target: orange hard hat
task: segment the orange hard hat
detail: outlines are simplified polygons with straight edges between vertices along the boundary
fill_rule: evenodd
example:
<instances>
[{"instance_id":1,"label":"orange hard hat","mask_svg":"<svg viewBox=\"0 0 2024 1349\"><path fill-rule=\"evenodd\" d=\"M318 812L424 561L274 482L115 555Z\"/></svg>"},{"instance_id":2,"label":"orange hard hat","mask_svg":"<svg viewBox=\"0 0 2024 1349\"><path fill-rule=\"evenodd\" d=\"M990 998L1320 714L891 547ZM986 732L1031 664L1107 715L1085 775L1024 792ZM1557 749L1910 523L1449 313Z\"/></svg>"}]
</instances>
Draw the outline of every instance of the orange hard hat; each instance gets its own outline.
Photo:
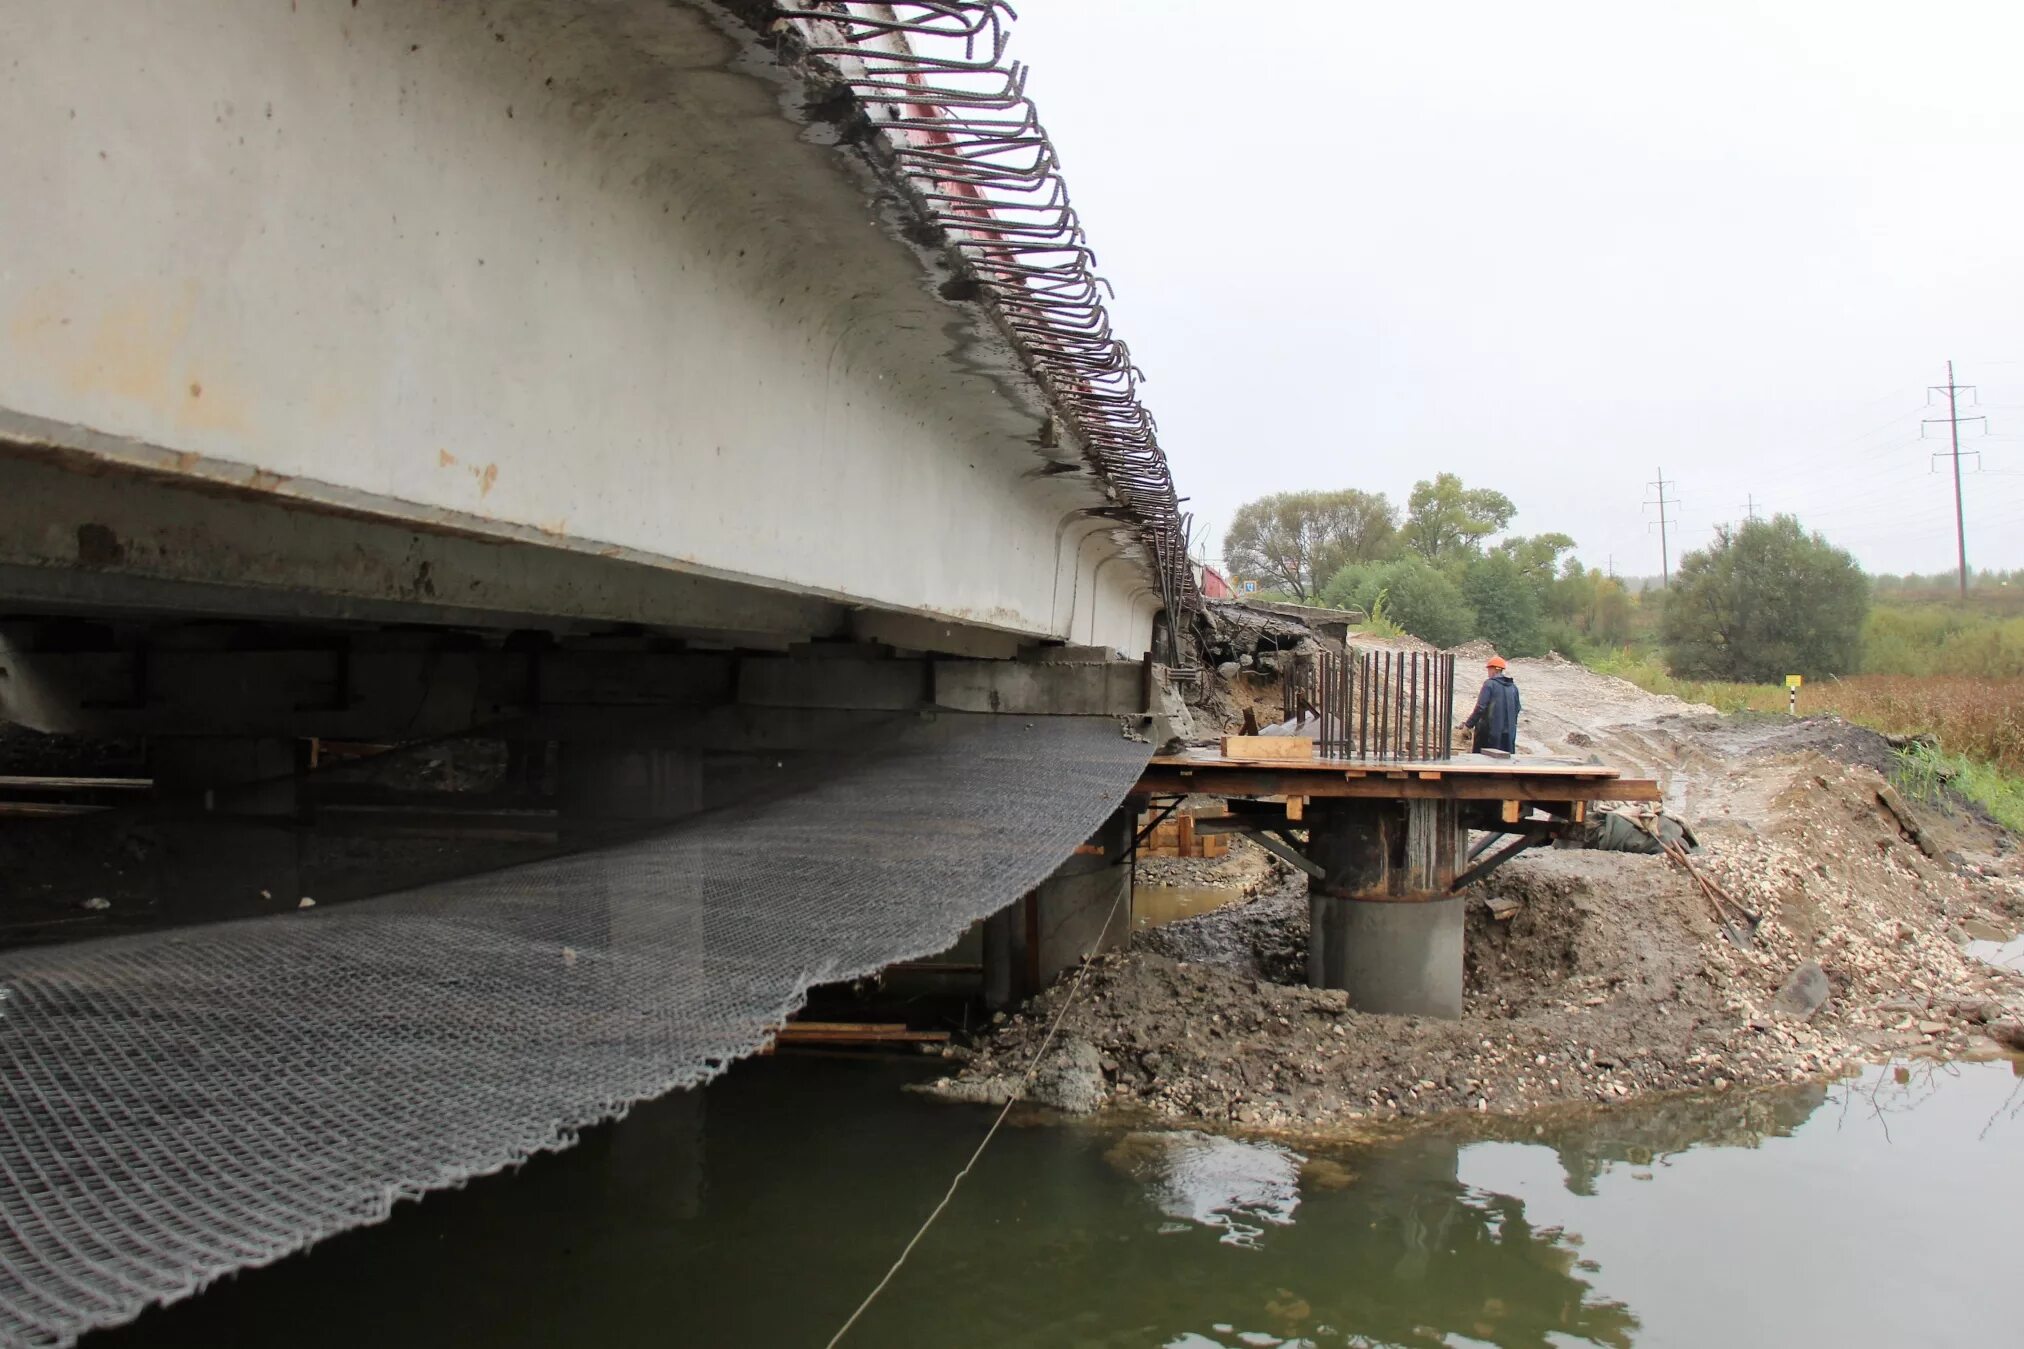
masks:
<instances>
[{"instance_id":1,"label":"orange hard hat","mask_svg":"<svg viewBox=\"0 0 2024 1349\"><path fill-rule=\"evenodd\" d=\"M1495 669L1502 669L1506 668L1507 662L1500 656L1493 655L1488 659L1487 664L1488 668Z\"/></svg>"}]
</instances>

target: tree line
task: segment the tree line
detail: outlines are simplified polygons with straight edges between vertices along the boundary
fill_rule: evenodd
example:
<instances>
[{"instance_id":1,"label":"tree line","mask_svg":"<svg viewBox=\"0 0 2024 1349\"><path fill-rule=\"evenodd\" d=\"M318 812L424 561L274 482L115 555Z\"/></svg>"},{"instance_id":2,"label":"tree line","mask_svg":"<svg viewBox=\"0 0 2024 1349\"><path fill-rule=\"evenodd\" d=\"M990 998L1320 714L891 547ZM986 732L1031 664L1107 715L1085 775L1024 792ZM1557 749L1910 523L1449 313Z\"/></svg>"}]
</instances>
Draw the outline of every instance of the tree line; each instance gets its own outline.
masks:
<instances>
[{"instance_id":1,"label":"tree line","mask_svg":"<svg viewBox=\"0 0 2024 1349\"><path fill-rule=\"evenodd\" d=\"M1402 511L1383 493L1350 489L1276 494L1247 504L1238 510L1224 540L1224 561L1234 572L1294 601L1365 610L1375 620L1444 647L1483 637L1509 655L1540 655L1556 646L1570 650L1576 641L1619 646L1631 637L1632 600L1625 587L1574 558L1575 540L1565 534L1509 535L1493 543L1518 513L1510 498L1496 489L1466 486L1456 474L1443 473L1415 485Z\"/></svg>"},{"instance_id":2,"label":"tree line","mask_svg":"<svg viewBox=\"0 0 2024 1349\"><path fill-rule=\"evenodd\" d=\"M1633 594L1621 581L1586 567L1574 554L1576 541L1564 533L1509 534L1517 507L1499 490L1467 486L1452 473L1416 483L1402 511L1383 494L1352 489L1274 494L1238 510L1224 540L1224 560L1235 574L1293 601L1364 610L1373 621L1446 648L1484 638L1506 655L1575 654L1640 644L1660 647L1674 675L1761 683L1795 672L1814 678L1855 672L1860 666L1872 585L1850 555L1786 515L1718 530L1713 544L1683 556L1670 589Z\"/></svg>"}]
</instances>

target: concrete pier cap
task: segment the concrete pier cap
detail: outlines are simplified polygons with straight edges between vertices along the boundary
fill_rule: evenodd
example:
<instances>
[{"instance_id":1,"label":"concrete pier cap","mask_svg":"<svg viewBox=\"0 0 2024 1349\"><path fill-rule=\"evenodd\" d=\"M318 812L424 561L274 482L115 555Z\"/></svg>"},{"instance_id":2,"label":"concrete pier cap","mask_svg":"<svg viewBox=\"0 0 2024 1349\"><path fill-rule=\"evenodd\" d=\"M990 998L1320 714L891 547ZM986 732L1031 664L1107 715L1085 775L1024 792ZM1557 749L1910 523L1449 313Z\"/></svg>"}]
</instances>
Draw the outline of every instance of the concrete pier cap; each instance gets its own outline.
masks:
<instances>
[{"instance_id":1,"label":"concrete pier cap","mask_svg":"<svg viewBox=\"0 0 2024 1349\"><path fill-rule=\"evenodd\" d=\"M1312 987L1345 990L1351 1006L1367 1012L1459 1018L1463 1007L1463 900L1449 893L1463 850L1458 804L1451 800L1322 799L1309 804L1310 856L1326 873L1309 881L1311 927L1307 978Z\"/></svg>"}]
</instances>

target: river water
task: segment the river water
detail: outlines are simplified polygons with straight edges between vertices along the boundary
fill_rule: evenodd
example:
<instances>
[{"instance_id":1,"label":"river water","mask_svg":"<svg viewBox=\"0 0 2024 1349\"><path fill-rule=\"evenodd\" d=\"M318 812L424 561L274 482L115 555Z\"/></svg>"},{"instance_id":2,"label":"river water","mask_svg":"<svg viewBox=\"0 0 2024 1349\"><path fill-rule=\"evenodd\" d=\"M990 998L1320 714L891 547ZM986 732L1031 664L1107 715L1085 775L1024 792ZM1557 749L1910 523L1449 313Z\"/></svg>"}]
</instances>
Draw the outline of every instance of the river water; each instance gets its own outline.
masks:
<instances>
[{"instance_id":1,"label":"river water","mask_svg":"<svg viewBox=\"0 0 2024 1349\"><path fill-rule=\"evenodd\" d=\"M1143 1131L1013 1117L936 1226L846 1343L867 1346L1676 1345L1995 1345L2023 1339L2012 1278L2024 1239L2024 1076L2003 1062L1886 1067L1833 1087L1649 1103L1555 1124L1507 1126L1507 1139L1425 1132L1381 1144L1294 1150L1189 1132ZM398 1210L396 1216L87 1343L98 1346L822 1346L896 1254L987 1126L991 1113L901 1092L924 1064L786 1057L742 1064L709 1089L655 1102L564 1153Z\"/></svg>"}]
</instances>

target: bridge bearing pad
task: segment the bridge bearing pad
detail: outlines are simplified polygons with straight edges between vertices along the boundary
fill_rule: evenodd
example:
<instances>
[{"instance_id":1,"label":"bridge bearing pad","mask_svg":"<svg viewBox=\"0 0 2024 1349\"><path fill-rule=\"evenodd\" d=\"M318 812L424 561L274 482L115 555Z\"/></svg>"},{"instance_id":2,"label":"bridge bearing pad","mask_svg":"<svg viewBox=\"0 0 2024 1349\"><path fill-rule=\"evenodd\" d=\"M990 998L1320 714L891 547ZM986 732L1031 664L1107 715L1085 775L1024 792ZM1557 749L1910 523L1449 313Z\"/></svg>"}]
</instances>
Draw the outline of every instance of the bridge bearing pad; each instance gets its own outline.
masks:
<instances>
[{"instance_id":1,"label":"bridge bearing pad","mask_svg":"<svg viewBox=\"0 0 2024 1349\"><path fill-rule=\"evenodd\" d=\"M1324 869L1325 878L1310 878L1309 985L1346 991L1351 1006L1366 1012L1458 1018L1462 1015L1464 901L1448 892L1463 852L1458 803L1446 800L1368 800L1319 799L1308 803L1309 856Z\"/></svg>"}]
</instances>

